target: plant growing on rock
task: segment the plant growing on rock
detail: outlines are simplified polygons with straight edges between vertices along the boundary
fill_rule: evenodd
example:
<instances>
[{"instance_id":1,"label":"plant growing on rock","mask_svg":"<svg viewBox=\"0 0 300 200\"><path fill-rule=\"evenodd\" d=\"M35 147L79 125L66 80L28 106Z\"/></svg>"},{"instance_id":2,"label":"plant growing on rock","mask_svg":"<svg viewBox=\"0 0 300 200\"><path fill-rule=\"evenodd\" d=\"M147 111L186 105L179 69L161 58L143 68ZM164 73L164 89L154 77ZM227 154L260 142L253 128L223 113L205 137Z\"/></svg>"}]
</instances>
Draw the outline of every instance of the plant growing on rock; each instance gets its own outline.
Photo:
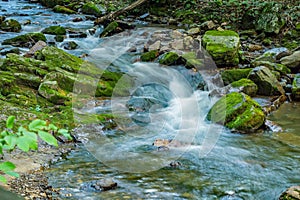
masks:
<instances>
[{"instance_id":1,"label":"plant growing on rock","mask_svg":"<svg viewBox=\"0 0 300 200\"><path fill-rule=\"evenodd\" d=\"M14 126L15 116L9 116L6 122L6 129L0 133L0 152L3 156L3 150L10 152L17 148L17 147L26 153L30 150L38 150L38 143L39 139L40 139L50 145L58 147L58 143L56 137L57 136L63 136L71 140L72 138L67 129L60 129L53 124L45 122L44 120L36 119L29 123L28 126L21 126L16 129ZM6 162L0 162L0 174L4 174L11 175L9 176L19 177L18 173L12 171L17 167L12 163L8 161ZM6 178L4 176L0 175L0 182L6 182Z\"/></svg>"}]
</instances>

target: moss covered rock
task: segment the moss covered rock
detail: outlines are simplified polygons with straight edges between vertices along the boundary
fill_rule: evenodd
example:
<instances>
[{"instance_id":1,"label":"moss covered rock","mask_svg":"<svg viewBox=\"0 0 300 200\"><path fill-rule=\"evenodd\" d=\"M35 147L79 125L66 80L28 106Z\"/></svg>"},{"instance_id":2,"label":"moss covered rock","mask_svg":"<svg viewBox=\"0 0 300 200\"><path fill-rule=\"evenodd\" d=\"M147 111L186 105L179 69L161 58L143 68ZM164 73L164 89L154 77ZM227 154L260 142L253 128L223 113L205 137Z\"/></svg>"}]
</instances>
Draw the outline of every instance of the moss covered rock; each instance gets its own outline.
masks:
<instances>
[{"instance_id":1,"label":"moss covered rock","mask_svg":"<svg viewBox=\"0 0 300 200\"><path fill-rule=\"evenodd\" d=\"M291 73L291 70L289 68L282 64L269 62L270 61L256 61L251 64L255 67L260 66L264 66L270 69L270 70L274 70L280 73L281 74L287 74Z\"/></svg>"},{"instance_id":2,"label":"moss covered rock","mask_svg":"<svg viewBox=\"0 0 300 200\"><path fill-rule=\"evenodd\" d=\"M249 74L248 77L248 79L252 80L258 87L258 94L263 95L269 96L281 94L285 95L285 92L278 80L277 80L275 76L268 68L263 66L260 66L253 69L252 70Z\"/></svg>"},{"instance_id":3,"label":"moss covered rock","mask_svg":"<svg viewBox=\"0 0 300 200\"><path fill-rule=\"evenodd\" d=\"M188 68L192 68L201 69L204 65L204 59L202 59L198 58L196 52L189 52L184 54L183 53L182 57L185 61L185 67Z\"/></svg>"},{"instance_id":4,"label":"moss covered rock","mask_svg":"<svg viewBox=\"0 0 300 200\"><path fill-rule=\"evenodd\" d=\"M66 33L66 29L64 27L58 26L51 26L47 28L46 27L43 31L42 29L42 33L46 34L57 35L65 35Z\"/></svg>"},{"instance_id":5,"label":"moss covered rock","mask_svg":"<svg viewBox=\"0 0 300 200\"><path fill-rule=\"evenodd\" d=\"M100 5L97 5L93 2L89 2L85 3L82 7L82 12L83 14L94 15L98 17L104 14L105 13L105 9Z\"/></svg>"},{"instance_id":6,"label":"moss covered rock","mask_svg":"<svg viewBox=\"0 0 300 200\"><path fill-rule=\"evenodd\" d=\"M141 61L146 62L154 61L159 55L159 54L158 50L153 50L142 54L141 57Z\"/></svg>"},{"instance_id":7,"label":"moss covered rock","mask_svg":"<svg viewBox=\"0 0 300 200\"><path fill-rule=\"evenodd\" d=\"M294 78L292 86L292 93L295 100L300 100L300 74L297 74Z\"/></svg>"},{"instance_id":8,"label":"moss covered rock","mask_svg":"<svg viewBox=\"0 0 300 200\"><path fill-rule=\"evenodd\" d=\"M266 117L260 105L256 101L252 100L250 96L242 93L233 92L224 96L218 101L214 105L209 112L206 119L215 123L223 124L227 127L231 129L243 132L252 132L260 128L264 123Z\"/></svg>"},{"instance_id":9,"label":"moss covered rock","mask_svg":"<svg viewBox=\"0 0 300 200\"><path fill-rule=\"evenodd\" d=\"M46 38L44 34L40 33L29 33L27 34L26 34L14 37L14 38L7 39L2 42L3 45L10 45L20 47L25 47L29 48L33 46L33 45L39 41L43 41L46 42Z\"/></svg>"},{"instance_id":10,"label":"moss covered rock","mask_svg":"<svg viewBox=\"0 0 300 200\"><path fill-rule=\"evenodd\" d=\"M171 65L176 64L176 63L180 56L177 53L173 52L168 52L164 54L163 54L161 58L159 59L159 63L163 65Z\"/></svg>"},{"instance_id":11,"label":"moss covered rock","mask_svg":"<svg viewBox=\"0 0 300 200\"><path fill-rule=\"evenodd\" d=\"M239 56L238 52L240 45L240 41L239 36L236 32L232 31L217 31L211 30L213 31L207 31L204 35L202 40L205 48L212 57L215 62L218 66L231 65L237 65L239 62Z\"/></svg>"},{"instance_id":12,"label":"moss covered rock","mask_svg":"<svg viewBox=\"0 0 300 200\"><path fill-rule=\"evenodd\" d=\"M20 32L21 30L21 24L17 21L13 19L11 19L3 21L0 25L0 30L6 31L9 32Z\"/></svg>"},{"instance_id":13,"label":"moss covered rock","mask_svg":"<svg viewBox=\"0 0 300 200\"><path fill-rule=\"evenodd\" d=\"M12 72L4 71L0 71L0 80L1 78L0 85L0 96L3 95L7 95L11 92L11 88L15 87L15 78Z\"/></svg>"},{"instance_id":14,"label":"moss covered rock","mask_svg":"<svg viewBox=\"0 0 300 200\"><path fill-rule=\"evenodd\" d=\"M53 9L53 11L59 13L72 14L76 14L76 11L74 11L64 6L58 5L56 5Z\"/></svg>"},{"instance_id":15,"label":"moss covered rock","mask_svg":"<svg viewBox=\"0 0 300 200\"><path fill-rule=\"evenodd\" d=\"M246 68L248 69L232 69L223 71L221 74L222 79L224 83L224 85L227 85L235 81L237 81L243 78L247 78L249 74L252 69L250 68Z\"/></svg>"},{"instance_id":16,"label":"moss covered rock","mask_svg":"<svg viewBox=\"0 0 300 200\"><path fill-rule=\"evenodd\" d=\"M292 55L284 57L280 59L281 64L285 65L290 68L292 69L300 67L300 51L295 51Z\"/></svg>"},{"instance_id":17,"label":"moss covered rock","mask_svg":"<svg viewBox=\"0 0 300 200\"><path fill-rule=\"evenodd\" d=\"M54 68L61 68L66 70L70 72L77 72L80 68L84 61L81 59L62 50L52 46L48 46L39 51L36 53L40 60L45 61L49 67Z\"/></svg>"},{"instance_id":18,"label":"moss covered rock","mask_svg":"<svg viewBox=\"0 0 300 200\"><path fill-rule=\"evenodd\" d=\"M258 88L256 84L252 81L248 79L244 78L243 78L238 81L232 82L231 85L233 88L237 88L239 91L244 93L250 96L255 96L257 92Z\"/></svg>"},{"instance_id":19,"label":"moss covered rock","mask_svg":"<svg viewBox=\"0 0 300 200\"><path fill-rule=\"evenodd\" d=\"M60 88L57 81L48 81L44 80L40 85L38 89L38 91L39 95L40 95L49 101L55 104L65 104L67 103L65 102L70 100L70 96L66 92Z\"/></svg>"},{"instance_id":20,"label":"moss covered rock","mask_svg":"<svg viewBox=\"0 0 300 200\"><path fill-rule=\"evenodd\" d=\"M101 32L100 37L103 37L110 36L121 31L118 29L119 25L118 22L114 21L112 22L106 26L102 33Z\"/></svg>"}]
</instances>

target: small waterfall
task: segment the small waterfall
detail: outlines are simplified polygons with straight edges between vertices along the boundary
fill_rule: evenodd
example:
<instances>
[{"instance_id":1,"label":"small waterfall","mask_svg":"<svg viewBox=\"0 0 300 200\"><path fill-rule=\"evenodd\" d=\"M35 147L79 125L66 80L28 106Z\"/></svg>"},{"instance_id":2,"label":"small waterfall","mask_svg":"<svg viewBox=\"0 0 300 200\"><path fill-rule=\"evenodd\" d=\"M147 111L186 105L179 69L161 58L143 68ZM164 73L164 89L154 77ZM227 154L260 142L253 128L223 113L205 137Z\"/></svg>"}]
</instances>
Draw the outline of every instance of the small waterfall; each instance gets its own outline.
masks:
<instances>
[{"instance_id":1,"label":"small waterfall","mask_svg":"<svg viewBox=\"0 0 300 200\"><path fill-rule=\"evenodd\" d=\"M98 68L105 69L110 69L115 68L120 71L126 72L116 85L114 89L114 93L111 98L111 111L119 128L123 131L120 137L108 137L105 132L101 134L95 134L93 130L89 134L89 141L86 145L87 149L98 159L104 164L122 171L137 172L153 171L167 165L171 162L177 159L191 148L199 158L204 156L212 150L222 130L220 126L211 124L206 121L206 115L214 101L209 96L209 91L194 90L196 87L190 82L188 73L181 73L189 70L184 68L177 69L170 67L165 67L161 66L157 63L131 62L128 50L134 46L137 49L142 49L149 36L144 33L154 31L151 29L139 29L134 31L125 32L119 35L114 36L108 40L104 39L100 46L89 52L90 55L89 60L97 65ZM179 148L166 152L158 153L156 149L151 145L156 139L170 139L186 144ZM134 80L129 96L119 96L117 90L123 86L123 80L127 78ZM205 79L209 89L214 88L218 86L217 82L210 81L205 73Z\"/></svg>"}]
</instances>

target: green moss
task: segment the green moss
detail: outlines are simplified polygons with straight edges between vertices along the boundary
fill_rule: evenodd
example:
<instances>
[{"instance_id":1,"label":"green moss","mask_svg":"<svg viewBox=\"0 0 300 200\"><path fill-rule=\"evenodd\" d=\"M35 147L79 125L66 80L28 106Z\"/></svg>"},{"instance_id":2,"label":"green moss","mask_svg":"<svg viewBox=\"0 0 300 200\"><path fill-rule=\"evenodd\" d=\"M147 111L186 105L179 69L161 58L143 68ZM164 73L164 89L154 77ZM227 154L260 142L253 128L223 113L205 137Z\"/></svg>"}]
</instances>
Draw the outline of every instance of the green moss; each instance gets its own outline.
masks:
<instances>
[{"instance_id":1,"label":"green moss","mask_svg":"<svg viewBox=\"0 0 300 200\"><path fill-rule=\"evenodd\" d=\"M221 73L221 76L225 85L227 85L235 81L237 81L243 78L247 78L249 74L252 69L253 68L249 68L245 69L236 69L226 70Z\"/></svg>"},{"instance_id":2,"label":"green moss","mask_svg":"<svg viewBox=\"0 0 300 200\"><path fill-rule=\"evenodd\" d=\"M116 30L119 25L116 21L111 22L108 26L107 24L107 26L100 35L100 37L104 37L109 36L116 32Z\"/></svg>"},{"instance_id":3,"label":"green moss","mask_svg":"<svg viewBox=\"0 0 300 200\"><path fill-rule=\"evenodd\" d=\"M178 61L179 55L177 53L173 52L168 52L166 53L160 58L159 63L165 65L169 65L176 64L177 59Z\"/></svg>"},{"instance_id":4,"label":"green moss","mask_svg":"<svg viewBox=\"0 0 300 200\"><path fill-rule=\"evenodd\" d=\"M214 31L207 31L204 35L202 40L204 46L208 52L212 57L217 65L237 65L239 62L239 56L238 52L240 45L240 41L239 37L237 33L233 31L216 31L212 30Z\"/></svg>"},{"instance_id":5,"label":"green moss","mask_svg":"<svg viewBox=\"0 0 300 200\"><path fill-rule=\"evenodd\" d=\"M145 62L149 62L154 60L158 57L159 53L158 50L153 50L142 54L141 57L141 61Z\"/></svg>"},{"instance_id":6,"label":"green moss","mask_svg":"<svg viewBox=\"0 0 300 200\"><path fill-rule=\"evenodd\" d=\"M102 15L103 14L102 12L97 5L93 2L89 2L85 3L82 7L82 13L87 14L98 16L98 17Z\"/></svg>"},{"instance_id":7,"label":"green moss","mask_svg":"<svg viewBox=\"0 0 300 200\"><path fill-rule=\"evenodd\" d=\"M41 59L45 61L49 67L53 70L56 68L61 68L70 72L78 72L78 71L83 63L84 61L81 59L62 50L55 47L49 46L47 46L40 51L41 55Z\"/></svg>"},{"instance_id":8,"label":"green moss","mask_svg":"<svg viewBox=\"0 0 300 200\"><path fill-rule=\"evenodd\" d=\"M200 68L205 65L204 64L203 59L198 59L196 53L197 52L190 52L183 54L182 57L185 61L185 66L188 68Z\"/></svg>"},{"instance_id":9,"label":"green moss","mask_svg":"<svg viewBox=\"0 0 300 200\"><path fill-rule=\"evenodd\" d=\"M292 85L292 94L295 100L299 100L300 98L300 74L297 74L294 78Z\"/></svg>"},{"instance_id":10,"label":"green moss","mask_svg":"<svg viewBox=\"0 0 300 200\"><path fill-rule=\"evenodd\" d=\"M0 25L0 30L11 32L20 32L21 30L21 24L17 21L13 19L11 19L3 21Z\"/></svg>"},{"instance_id":11,"label":"green moss","mask_svg":"<svg viewBox=\"0 0 300 200\"><path fill-rule=\"evenodd\" d=\"M239 80L231 83L231 86L234 88L240 88L242 92L250 96L255 96L257 92L258 88L256 84L252 81L248 79L244 78L243 78Z\"/></svg>"},{"instance_id":12,"label":"green moss","mask_svg":"<svg viewBox=\"0 0 300 200\"><path fill-rule=\"evenodd\" d=\"M42 77L48 73L47 69L44 69L41 64L42 64L42 62L31 58L26 58L22 56L15 54L7 54L7 58L4 60L3 64L0 68L1 70L6 71L10 71L14 73L17 73L24 72Z\"/></svg>"},{"instance_id":13,"label":"green moss","mask_svg":"<svg viewBox=\"0 0 300 200\"><path fill-rule=\"evenodd\" d=\"M11 88L15 87L15 78L13 74L13 73L6 71L0 71L0 94L4 95L8 95L11 91Z\"/></svg>"},{"instance_id":14,"label":"green moss","mask_svg":"<svg viewBox=\"0 0 300 200\"><path fill-rule=\"evenodd\" d=\"M207 119L213 122L223 124L228 128L244 132L251 132L258 129L263 125L265 118L264 112L258 103L251 99L248 95L241 93L234 92L222 97L213 107L212 107L207 116Z\"/></svg>"},{"instance_id":15,"label":"green moss","mask_svg":"<svg viewBox=\"0 0 300 200\"><path fill-rule=\"evenodd\" d=\"M65 35L66 33L66 29L64 27L58 26L51 26L47 28L46 27L43 31L42 29L42 33L46 34L57 35Z\"/></svg>"},{"instance_id":16,"label":"green moss","mask_svg":"<svg viewBox=\"0 0 300 200\"><path fill-rule=\"evenodd\" d=\"M72 14L76 14L76 11L74 11L70 9L65 7L66 6L56 5L53 9L54 12L61 13Z\"/></svg>"},{"instance_id":17,"label":"green moss","mask_svg":"<svg viewBox=\"0 0 300 200\"><path fill-rule=\"evenodd\" d=\"M2 43L4 45L9 45L21 47L28 47L28 48L32 46L37 42L41 40L42 41L46 42L46 38L44 34L40 33L29 33L27 34L26 34L14 37L14 38L4 40Z\"/></svg>"}]
</instances>

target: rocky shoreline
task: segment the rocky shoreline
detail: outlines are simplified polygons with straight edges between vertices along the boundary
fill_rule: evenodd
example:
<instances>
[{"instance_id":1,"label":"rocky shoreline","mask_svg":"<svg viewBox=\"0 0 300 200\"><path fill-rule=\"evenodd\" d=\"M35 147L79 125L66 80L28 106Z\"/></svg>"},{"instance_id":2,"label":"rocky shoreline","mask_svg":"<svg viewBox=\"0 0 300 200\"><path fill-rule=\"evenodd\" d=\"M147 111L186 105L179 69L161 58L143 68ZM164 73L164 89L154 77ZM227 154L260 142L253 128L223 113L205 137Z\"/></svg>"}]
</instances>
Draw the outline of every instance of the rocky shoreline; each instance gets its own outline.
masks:
<instances>
[{"instance_id":1,"label":"rocky shoreline","mask_svg":"<svg viewBox=\"0 0 300 200\"><path fill-rule=\"evenodd\" d=\"M171 8L161 11L154 3L149 12L142 17L144 7L131 18L119 19L107 24L100 37L107 37L135 27L131 23L141 19L149 23L162 23L168 25L175 25L189 28L183 29L176 29L168 32L158 31L150 36L143 50L137 53L141 54L140 59L145 62L158 62L162 65L167 66L182 64L192 72L205 72L212 65L216 64L216 71L220 74L219 78L224 87L212 92L211 96L223 96L215 105L206 119L222 124L231 129L240 133L248 133L267 128L266 117L269 113L277 109L286 99L293 100L300 100L300 52L299 48L300 22L292 19L283 24L284 16L273 15L264 17L264 12L256 18L252 16L251 9L237 20L248 21L247 26L237 30L240 24L214 19L204 19L193 21L195 13L188 16L186 2L181 13L174 13ZM82 59L67 53L57 47L47 46L45 34L54 35L56 43L62 42L67 34L77 37L86 37L83 32L73 32L61 26L51 26L38 33L30 33L4 40L2 45L11 45L8 49L1 49L2 55L7 56L0 59L0 75L1 79L0 98L2 112L0 118L3 120L10 115L15 115L20 120L27 120L36 118L47 119L57 124L71 129L75 127L72 114L72 95L76 74L83 65L87 69L84 73L84 80L79 83L84 87L90 87L90 81L100 72L92 64ZM39 151L29 156L33 159L28 163L34 163L38 160L38 164L26 169L20 179L10 181L8 187L13 191L29 199L51 199L51 193L55 191L47 183L47 179L40 170L43 163L48 163L55 158L49 156L57 154L59 158L71 149L67 144L63 144L61 149L44 150L42 146ZM118 10L130 2L116 1L102 3L70 1L41 1L42 5L52 8L54 12L71 14L80 12L95 20L106 13ZM103 75L96 88L96 97L110 97L116 83L123 74L107 71L101 72ZM0 16L0 30L6 32L19 32L23 26L18 21ZM262 106L252 99L257 95L269 96L273 99L268 105ZM265 13L278 9L283 9L282 4L279 3L272 7L268 4L262 6ZM23 155L17 152L11 156L19 160L26 159L28 155ZM69 43L64 49L76 49L76 43ZM20 53L19 48L25 48L30 49L25 56ZM262 20L269 23L276 22L272 27L266 25ZM197 49L202 45L206 49L197 53ZM165 12L169 12L174 17L167 17ZM287 198L290 193L286 192L282 199ZM189 1L192 7L194 1ZM213 113L223 113L217 116ZM208 10L209 5L203 6ZM20 188L20 184L26 186ZM84 19L75 19L79 21ZM191 53L192 49L196 51ZM42 180L37 182L33 180Z\"/></svg>"}]
</instances>

